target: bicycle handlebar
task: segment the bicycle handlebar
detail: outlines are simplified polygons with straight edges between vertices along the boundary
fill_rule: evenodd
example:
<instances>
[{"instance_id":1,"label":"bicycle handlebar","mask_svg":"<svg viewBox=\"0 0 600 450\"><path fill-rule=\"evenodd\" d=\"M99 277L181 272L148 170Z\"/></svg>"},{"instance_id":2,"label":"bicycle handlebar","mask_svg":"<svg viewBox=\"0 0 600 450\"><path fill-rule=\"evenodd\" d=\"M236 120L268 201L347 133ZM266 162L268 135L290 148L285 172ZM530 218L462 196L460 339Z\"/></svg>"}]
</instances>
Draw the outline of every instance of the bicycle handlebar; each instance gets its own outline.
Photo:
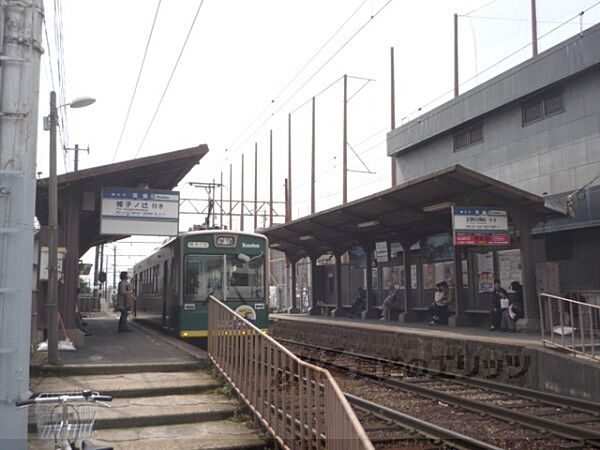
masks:
<instances>
[{"instance_id":1,"label":"bicycle handlebar","mask_svg":"<svg viewBox=\"0 0 600 450\"><path fill-rule=\"evenodd\" d=\"M27 406L32 404L51 403L86 402L112 402L112 396L102 394L88 390L86 390L79 392L51 393L41 393L29 399L14 402L17 407Z\"/></svg>"}]
</instances>

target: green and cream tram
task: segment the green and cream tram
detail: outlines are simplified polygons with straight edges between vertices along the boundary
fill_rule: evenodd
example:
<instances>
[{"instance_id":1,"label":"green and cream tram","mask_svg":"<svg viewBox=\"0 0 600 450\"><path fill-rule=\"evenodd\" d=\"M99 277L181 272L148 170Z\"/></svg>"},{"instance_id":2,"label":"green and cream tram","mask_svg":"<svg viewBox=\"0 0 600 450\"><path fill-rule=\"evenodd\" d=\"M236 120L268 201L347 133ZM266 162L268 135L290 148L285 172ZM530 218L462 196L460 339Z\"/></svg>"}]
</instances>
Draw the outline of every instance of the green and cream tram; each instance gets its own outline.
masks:
<instances>
[{"instance_id":1,"label":"green and cream tram","mask_svg":"<svg viewBox=\"0 0 600 450\"><path fill-rule=\"evenodd\" d=\"M170 333L182 338L203 338L207 336L208 297L212 295L249 320L261 329L266 330L268 321L267 257L268 253L268 241L263 235L222 230L208 230L183 233L166 243L153 254L134 266L133 284L136 295L134 315L137 319L148 321Z\"/></svg>"}]
</instances>

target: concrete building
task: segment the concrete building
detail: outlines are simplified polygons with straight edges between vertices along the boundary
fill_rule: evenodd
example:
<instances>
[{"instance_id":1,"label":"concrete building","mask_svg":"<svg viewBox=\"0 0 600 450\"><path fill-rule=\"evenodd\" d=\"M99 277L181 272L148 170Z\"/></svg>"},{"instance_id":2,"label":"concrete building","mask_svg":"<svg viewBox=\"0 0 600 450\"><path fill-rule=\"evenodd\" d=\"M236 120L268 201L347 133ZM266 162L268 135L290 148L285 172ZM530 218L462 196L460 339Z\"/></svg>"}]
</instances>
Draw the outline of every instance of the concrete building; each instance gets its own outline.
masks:
<instances>
[{"instance_id":1,"label":"concrete building","mask_svg":"<svg viewBox=\"0 0 600 450\"><path fill-rule=\"evenodd\" d=\"M591 302L600 302L600 25L596 25L443 104L398 128L388 134L388 155L395 157L397 180L401 184L452 165L458 164L537 195L546 196L564 205L572 194L574 218L554 220L536 227L533 233L537 239L538 261L557 262L561 293L575 293L583 295ZM490 252L496 277L500 274L502 262L496 252Z\"/></svg>"}]
</instances>

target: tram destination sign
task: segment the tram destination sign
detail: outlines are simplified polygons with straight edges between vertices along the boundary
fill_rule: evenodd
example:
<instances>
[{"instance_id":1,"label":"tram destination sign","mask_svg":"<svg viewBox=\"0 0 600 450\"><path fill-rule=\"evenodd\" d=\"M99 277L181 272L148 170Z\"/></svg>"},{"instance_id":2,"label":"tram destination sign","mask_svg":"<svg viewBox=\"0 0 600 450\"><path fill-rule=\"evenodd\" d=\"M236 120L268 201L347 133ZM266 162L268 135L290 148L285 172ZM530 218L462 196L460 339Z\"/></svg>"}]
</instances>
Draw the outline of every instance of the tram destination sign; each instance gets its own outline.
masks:
<instances>
[{"instance_id":1,"label":"tram destination sign","mask_svg":"<svg viewBox=\"0 0 600 450\"><path fill-rule=\"evenodd\" d=\"M466 207L456 206L452 208L453 232L453 245L506 245L510 243L510 238L508 230L508 223L507 212L501 209L482 207Z\"/></svg>"},{"instance_id":2,"label":"tram destination sign","mask_svg":"<svg viewBox=\"0 0 600 450\"><path fill-rule=\"evenodd\" d=\"M179 192L173 191L108 187L104 187L102 191L100 233L115 235L154 235L177 236L179 227Z\"/></svg>"}]
</instances>

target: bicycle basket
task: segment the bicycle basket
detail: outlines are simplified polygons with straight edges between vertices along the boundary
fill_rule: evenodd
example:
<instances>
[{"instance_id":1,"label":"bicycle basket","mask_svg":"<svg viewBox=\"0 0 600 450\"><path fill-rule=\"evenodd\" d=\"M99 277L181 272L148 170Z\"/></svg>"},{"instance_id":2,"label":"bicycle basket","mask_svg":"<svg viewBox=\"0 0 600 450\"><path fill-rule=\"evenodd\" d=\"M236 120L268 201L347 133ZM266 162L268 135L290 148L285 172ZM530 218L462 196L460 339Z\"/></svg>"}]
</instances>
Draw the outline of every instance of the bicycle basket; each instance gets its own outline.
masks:
<instances>
[{"instance_id":1,"label":"bicycle basket","mask_svg":"<svg viewBox=\"0 0 600 450\"><path fill-rule=\"evenodd\" d=\"M63 424L63 405L59 403L37 404L35 406L36 421L38 436L41 439L56 439L60 436L61 430L65 430L66 439L73 440L88 437L92 431L95 418L96 408L96 404L91 402L67 403L67 419Z\"/></svg>"}]
</instances>

